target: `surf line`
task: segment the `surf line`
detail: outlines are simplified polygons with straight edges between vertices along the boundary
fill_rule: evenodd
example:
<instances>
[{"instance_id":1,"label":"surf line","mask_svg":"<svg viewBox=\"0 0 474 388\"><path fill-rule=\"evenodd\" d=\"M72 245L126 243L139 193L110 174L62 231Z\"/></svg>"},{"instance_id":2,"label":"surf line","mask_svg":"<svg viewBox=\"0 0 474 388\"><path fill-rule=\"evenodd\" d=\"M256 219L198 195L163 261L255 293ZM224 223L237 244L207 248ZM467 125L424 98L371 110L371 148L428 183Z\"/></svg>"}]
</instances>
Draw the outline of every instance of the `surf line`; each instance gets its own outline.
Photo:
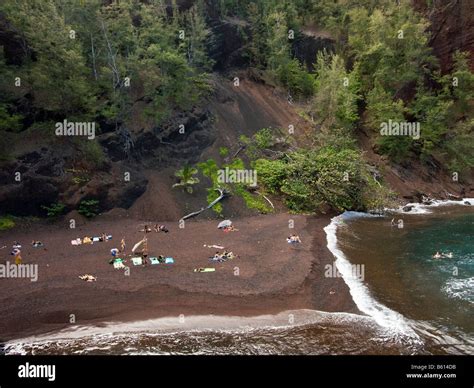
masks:
<instances>
[{"instance_id":1,"label":"surf line","mask_svg":"<svg viewBox=\"0 0 474 388\"><path fill-rule=\"evenodd\" d=\"M327 238L327 247L336 259L335 262L337 268L348 287L354 302L360 311L373 318L376 323L383 328L386 329L397 337L408 337L417 342L421 342L420 338L410 325L403 315L385 306L374 299L366 285L359 279L352 275L352 265L343 252L339 249L337 239L337 230L339 226L344 220L344 214L332 218L330 224L324 228ZM371 216L364 213L357 213L356 216Z\"/></svg>"}]
</instances>

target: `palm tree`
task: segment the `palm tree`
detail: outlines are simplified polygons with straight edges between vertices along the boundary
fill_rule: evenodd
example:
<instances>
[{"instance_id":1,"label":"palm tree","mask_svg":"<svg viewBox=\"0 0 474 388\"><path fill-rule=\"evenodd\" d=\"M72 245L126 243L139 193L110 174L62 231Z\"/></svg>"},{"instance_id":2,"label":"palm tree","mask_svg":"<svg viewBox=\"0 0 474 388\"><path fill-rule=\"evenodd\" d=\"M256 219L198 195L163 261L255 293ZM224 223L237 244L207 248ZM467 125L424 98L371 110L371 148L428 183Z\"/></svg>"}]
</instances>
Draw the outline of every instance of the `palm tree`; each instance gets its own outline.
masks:
<instances>
[{"instance_id":1,"label":"palm tree","mask_svg":"<svg viewBox=\"0 0 474 388\"><path fill-rule=\"evenodd\" d=\"M199 183L199 179L192 176L197 174L199 172L196 168L186 165L175 173L175 176L180 179L180 182L173 185L173 187L180 187L184 188L190 195L193 191L193 185Z\"/></svg>"}]
</instances>

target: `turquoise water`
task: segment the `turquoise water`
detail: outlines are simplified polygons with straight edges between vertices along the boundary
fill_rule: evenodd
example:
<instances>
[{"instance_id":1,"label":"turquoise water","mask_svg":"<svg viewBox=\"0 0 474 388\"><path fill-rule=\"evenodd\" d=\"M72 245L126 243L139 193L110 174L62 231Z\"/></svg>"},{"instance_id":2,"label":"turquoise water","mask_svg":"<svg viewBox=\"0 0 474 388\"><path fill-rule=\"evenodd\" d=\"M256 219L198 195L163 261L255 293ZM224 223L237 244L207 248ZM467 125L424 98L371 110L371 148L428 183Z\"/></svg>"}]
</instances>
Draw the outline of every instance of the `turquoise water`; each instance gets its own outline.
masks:
<instances>
[{"instance_id":1,"label":"turquoise water","mask_svg":"<svg viewBox=\"0 0 474 388\"><path fill-rule=\"evenodd\" d=\"M474 209L467 207L450 206L431 209L432 213L419 215L394 214L395 222L403 220L403 229L391 225L391 218L350 218L338 231L338 241L341 249L352 264L364 265L365 271L364 282L374 299L391 309L401 313L427 343L426 347L431 352L473 353L474 318ZM452 258L435 259L431 256L438 251L442 253L452 253Z\"/></svg>"}]
</instances>

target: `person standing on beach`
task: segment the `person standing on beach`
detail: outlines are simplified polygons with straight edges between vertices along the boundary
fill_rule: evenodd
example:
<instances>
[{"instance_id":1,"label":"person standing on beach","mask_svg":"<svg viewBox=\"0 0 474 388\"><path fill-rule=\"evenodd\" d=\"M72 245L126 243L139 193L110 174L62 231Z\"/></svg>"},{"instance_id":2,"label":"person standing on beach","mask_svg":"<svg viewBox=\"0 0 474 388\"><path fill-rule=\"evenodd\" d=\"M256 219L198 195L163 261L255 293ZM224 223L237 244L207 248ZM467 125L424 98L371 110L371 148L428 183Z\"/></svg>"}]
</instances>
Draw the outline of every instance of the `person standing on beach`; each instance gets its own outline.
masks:
<instances>
[{"instance_id":1,"label":"person standing on beach","mask_svg":"<svg viewBox=\"0 0 474 388\"><path fill-rule=\"evenodd\" d=\"M21 253L20 249L17 248L13 249L13 250L11 254L14 255L15 259L15 263L16 265L20 265L22 264L22 260Z\"/></svg>"},{"instance_id":2,"label":"person standing on beach","mask_svg":"<svg viewBox=\"0 0 474 388\"><path fill-rule=\"evenodd\" d=\"M125 252L126 244L124 238L122 238L121 243L121 252L123 253Z\"/></svg>"}]
</instances>

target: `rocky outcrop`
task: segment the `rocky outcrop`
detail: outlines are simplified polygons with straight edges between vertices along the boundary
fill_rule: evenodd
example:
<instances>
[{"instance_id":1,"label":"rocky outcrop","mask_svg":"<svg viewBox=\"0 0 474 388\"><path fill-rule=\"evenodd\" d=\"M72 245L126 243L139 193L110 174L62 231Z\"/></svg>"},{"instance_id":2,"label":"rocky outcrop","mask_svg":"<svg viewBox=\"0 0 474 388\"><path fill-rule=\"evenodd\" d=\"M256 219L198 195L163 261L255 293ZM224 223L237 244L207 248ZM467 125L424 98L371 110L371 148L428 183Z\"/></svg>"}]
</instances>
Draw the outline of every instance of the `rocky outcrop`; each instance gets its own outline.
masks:
<instances>
[{"instance_id":1,"label":"rocky outcrop","mask_svg":"<svg viewBox=\"0 0 474 388\"><path fill-rule=\"evenodd\" d=\"M99 210L104 211L116 207L128 208L146 190L147 180L139 170L130 166L106 163L102 169L78 169L72 168L70 163L75 153L74 149L65 147L54 150L44 147L39 151L27 152L14 161L2 164L0 171L0 213L22 216L42 216L47 213L42 206L49 206L56 203L64 203L66 211L76 209L82 200L95 199L99 201Z\"/></svg>"},{"instance_id":2,"label":"rocky outcrop","mask_svg":"<svg viewBox=\"0 0 474 388\"><path fill-rule=\"evenodd\" d=\"M246 41L244 36L250 34L250 32L246 22L236 18L228 18L224 19L209 19L208 23L211 31L208 47L208 52L209 56L214 62L214 70L221 72L231 68L242 68L249 64L248 57L245 56L245 49Z\"/></svg>"},{"instance_id":3,"label":"rocky outcrop","mask_svg":"<svg viewBox=\"0 0 474 388\"><path fill-rule=\"evenodd\" d=\"M325 50L328 52L333 52L335 49L335 41L330 38L321 36L314 36L311 34L305 33L303 32L296 37L295 41L292 46L293 56L297 58L301 63L305 64L307 70L312 71L314 70L314 65L318 52Z\"/></svg>"},{"instance_id":4,"label":"rocky outcrop","mask_svg":"<svg viewBox=\"0 0 474 388\"><path fill-rule=\"evenodd\" d=\"M135 131L131 131L124 127L116 131L107 133L99 136L100 143L104 148L111 162L124 161L133 164L141 165L159 170L171 166L181 166L187 163L192 164L197 162L202 151L213 143L215 139L215 133L213 129L213 117L209 109L195 106L192 110L185 112L177 112L168 120L156 127L148 128L141 128Z\"/></svg>"},{"instance_id":5,"label":"rocky outcrop","mask_svg":"<svg viewBox=\"0 0 474 388\"><path fill-rule=\"evenodd\" d=\"M470 67L474 72L474 1L470 0L433 0L429 2L425 0L412 0L414 8L425 16L431 23L430 29L432 36L430 42L435 54L440 60L441 67L443 72L447 72L451 70L452 66L452 55L457 50L470 52Z\"/></svg>"}]
</instances>

